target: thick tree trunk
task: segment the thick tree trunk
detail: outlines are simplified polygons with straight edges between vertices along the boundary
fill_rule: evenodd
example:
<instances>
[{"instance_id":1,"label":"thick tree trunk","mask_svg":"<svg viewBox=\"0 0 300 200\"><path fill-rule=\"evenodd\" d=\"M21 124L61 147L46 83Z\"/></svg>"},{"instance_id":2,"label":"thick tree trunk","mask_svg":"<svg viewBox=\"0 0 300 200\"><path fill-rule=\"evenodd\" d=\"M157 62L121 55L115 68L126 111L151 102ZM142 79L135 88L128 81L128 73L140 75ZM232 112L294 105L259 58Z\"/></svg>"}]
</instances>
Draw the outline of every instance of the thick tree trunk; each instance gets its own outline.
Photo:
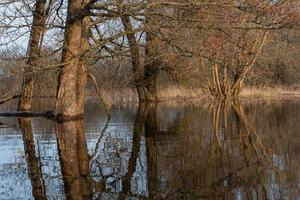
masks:
<instances>
[{"instance_id":1,"label":"thick tree trunk","mask_svg":"<svg viewBox=\"0 0 300 200\"><path fill-rule=\"evenodd\" d=\"M157 101L157 77L159 70L158 51L159 47L158 45L159 43L157 38L155 35L157 32L157 24L159 23L155 16L151 16L153 10L149 8L148 12L148 16L146 16L146 46L145 53L146 59L145 57L144 77L143 84L144 82L145 101L150 102ZM152 3L155 1L153 0L148 0L148 3Z\"/></svg>"},{"instance_id":2,"label":"thick tree trunk","mask_svg":"<svg viewBox=\"0 0 300 200\"><path fill-rule=\"evenodd\" d=\"M84 51L88 49L88 39L89 31L88 25L89 21L88 17L82 18L76 18L78 14L87 4L90 0L69 0L68 5L67 25L65 32L65 37L62 60L63 66L59 78L58 90L56 108L55 114L59 120L73 120L77 119L82 118L84 106L84 101L86 93L86 87L88 75L88 69L87 65L84 60L80 59L83 55Z\"/></svg>"},{"instance_id":3,"label":"thick tree trunk","mask_svg":"<svg viewBox=\"0 0 300 200\"><path fill-rule=\"evenodd\" d=\"M157 97L157 80L158 70L156 65L152 63L151 65L145 65L144 78L143 82L144 98L143 100L147 102L153 102L158 100Z\"/></svg>"},{"instance_id":4,"label":"thick tree trunk","mask_svg":"<svg viewBox=\"0 0 300 200\"><path fill-rule=\"evenodd\" d=\"M24 143L24 148L27 165L28 171L28 175L31 182L32 188L32 194L34 198L34 199L45 200L47 199L45 191L45 186L43 181L41 167L38 159L36 156L34 140L32 130L31 119L19 119L19 123L22 130L23 139Z\"/></svg>"},{"instance_id":5,"label":"thick tree trunk","mask_svg":"<svg viewBox=\"0 0 300 200\"><path fill-rule=\"evenodd\" d=\"M39 57L40 50L39 46L41 38L43 34L47 17L45 16L46 6L47 0L36 0L36 7L33 16L33 21L30 38L28 50L28 58L27 65L24 70L23 80L21 94L18 106L18 110L21 111L27 111L31 110L32 104L32 99L34 79L34 67L37 66L37 61Z\"/></svg>"},{"instance_id":6,"label":"thick tree trunk","mask_svg":"<svg viewBox=\"0 0 300 200\"><path fill-rule=\"evenodd\" d=\"M62 176L63 174L64 187L66 195L66 199L79 200L85 200L92 199L93 189L92 191L89 163L89 157L85 137L84 128L84 124L82 120L80 121L73 121L61 123L56 123L56 130L57 138L59 153L59 158L61 166Z\"/></svg>"}]
</instances>

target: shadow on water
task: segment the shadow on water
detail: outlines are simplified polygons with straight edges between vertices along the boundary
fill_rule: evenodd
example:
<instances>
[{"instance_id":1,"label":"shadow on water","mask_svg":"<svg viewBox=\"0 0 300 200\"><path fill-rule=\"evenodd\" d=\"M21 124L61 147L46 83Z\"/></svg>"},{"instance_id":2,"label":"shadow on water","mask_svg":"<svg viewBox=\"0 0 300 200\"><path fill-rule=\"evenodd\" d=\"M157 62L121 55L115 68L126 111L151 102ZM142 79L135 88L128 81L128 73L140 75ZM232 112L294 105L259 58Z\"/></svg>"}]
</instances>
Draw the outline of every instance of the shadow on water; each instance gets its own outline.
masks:
<instances>
[{"instance_id":1,"label":"shadow on water","mask_svg":"<svg viewBox=\"0 0 300 200\"><path fill-rule=\"evenodd\" d=\"M50 179L62 186L56 193L61 193L62 198L73 199L203 199L299 199L299 141L297 120L300 116L294 112L295 108L300 108L299 104L275 105L270 106L263 104L245 105L238 101L224 102L216 102L199 106L190 105L184 106L171 106L151 104L140 104L137 108L123 109L117 109L113 111L111 120L106 120L96 114L102 109L93 108L85 121L77 121L61 123L55 123L55 140L50 139L40 145L48 145L54 155L48 155L34 145L34 127L40 126L37 121L31 122L31 119L19 119L19 123L22 133L27 172L32 188L31 194L25 197L36 199L53 199L53 190L48 184ZM50 177L51 162L45 160L50 157L54 164L59 166L60 172ZM53 148L50 144L55 143L58 148ZM131 118L134 109L135 117Z\"/></svg>"}]
</instances>

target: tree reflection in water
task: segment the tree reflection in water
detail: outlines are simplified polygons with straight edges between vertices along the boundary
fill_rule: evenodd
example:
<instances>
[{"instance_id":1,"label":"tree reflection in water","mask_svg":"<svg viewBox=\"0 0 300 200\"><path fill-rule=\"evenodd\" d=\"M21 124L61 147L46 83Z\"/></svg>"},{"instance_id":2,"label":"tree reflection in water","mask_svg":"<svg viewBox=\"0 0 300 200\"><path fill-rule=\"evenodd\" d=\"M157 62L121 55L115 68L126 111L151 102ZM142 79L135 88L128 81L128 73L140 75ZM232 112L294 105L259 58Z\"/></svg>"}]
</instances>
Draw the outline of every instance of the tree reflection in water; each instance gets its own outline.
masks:
<instances>
[{"instance_id":1,"label":"tree reflection in water","mask_svg":"<svg viewBox=\"0 0 300 200\"><path fill-rule=\"evenodd\" d=\"M44 182L42 175L40 163L36 155L34 140L32 129L32 124L31 119L21 118L19 120L19 124L22 131L22 135L23 139L25 156L27 164L28 175L31 182L32 188L32 194L34 198L39 200L43 200L47 199L45 191L45 187Z\"/></svg>"},{"instance_id":2,"label":"tree reflection in water","mask_svg":"<svg viewBox=\"0 0 300 200\"><path fill-rule=\"evenodd\" d=\"M192 111L191 114L186 114L176 122L168 129L172 131L172 137L167 137L160 135L158 139L159 153L164 155L159 157L159 168L160 176L167 180L167 186L161 188L160 194L164 194L169 199L184 197L195 199L203 198L206 199L234 199L238 198L247 199L295 199L298 194L294 189L297 185L286 185L281 182L282 177L287 177L289 171L280 169L276 164L279 156L275 154L277 146L270 145L269 141L260 137L265 134L258 134L247 118L243 107L241 103L237 101L228 102L222 101L220 102L214 102L210 107L207 113L200 114L199 122L206 121L203 116L211 117L211 125L205 124L206 129L201 129L201 133L194 135L181 130L190 130L191 121L195 121L195 116ZM176 142L165 145L162 141L166 139L177 138Z\"/></svg>"},{"instance_id":3,"label":"tree reflection in water","mask_svg":"<svg viewBox=\"0 0 300 200\"><path fill-rule=\"evenodd\" d=\"M89 164L89 158L85 136L84 129L84 125L83 121L69 121L71 122L57 123L56 126L57 140L59 151L59 157L64 184L65 192L67 199L85 200L92 199L93 193L91 185L90 171Z\"/></svg>"},{"instance_id":4,"label":"tree reflection in water","mask_svg":"<svg viewBox=\"0 0 300 200\"><path fill-rule=\"evenodd\" d=\"M59 152L59 159L64 185L64 191L67 199L175 199L181 198L190 199L296 199L299 195L297 191L297 177L292 177L300 171L297 165L298 160L292 157L296 153L287 148L292 139L287 135L283 143L274 138L275 143L270 140L263 131L268 131L262 127L255 127L251 124L257 119L247 113L239 101L222 102L213 102L210 106L196 109L183 109L174 116L174 121L163 128L164 117L168 114L158 112L159 108L156 104L140 104L133 120L131 136L113 134L116 130L109 128L112 126L108 120L92 147L87 144L83 121L56 123L56 133ZM39 162L35 155L35 151L30 120L21 119L20 124L23 134L28 172L33 188L33 195L35 199L46 199L43 179ZM136 186L142 185L144 180L146 184L139 192ZM144 177L135 178L142 173L146 173ZM123 143L124 147L118 146L118 142ZM121 136L121 142L116 138Z\"/></svg>"}]
</instances>

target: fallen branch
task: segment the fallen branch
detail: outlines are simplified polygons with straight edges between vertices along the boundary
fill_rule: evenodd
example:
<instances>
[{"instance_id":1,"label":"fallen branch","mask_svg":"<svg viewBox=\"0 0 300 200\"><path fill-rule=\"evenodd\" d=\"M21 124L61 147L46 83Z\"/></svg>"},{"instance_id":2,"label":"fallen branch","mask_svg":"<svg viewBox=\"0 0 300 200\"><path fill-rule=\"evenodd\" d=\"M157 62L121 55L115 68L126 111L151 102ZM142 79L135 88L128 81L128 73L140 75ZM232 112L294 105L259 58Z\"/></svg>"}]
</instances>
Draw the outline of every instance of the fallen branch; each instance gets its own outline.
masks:
<instances>
[{"instance_id":1,"label":"fallen branch","mask_svg":"<svg viewBox=\"0 0 300 200\"><path fill-rule=\"evenodd\" d=\"M7 97L3 99L0 101L0 105L11 100L15 99L20 97L20 95L15 95L13 96Z\"/></svg>"},{"instance_id":2,"label":"fallen branch","mask_svg":"<svg viewBox=\"0 0 300 200\"><path fill-rule=\"evenodd\" d=\"M29 117L27 118L36 117L44 117L50 119L55 119L55 116L52 111L48 111L44 112L38 112L40 113L34 112L8 112L0 113L0 116L3 117L18 117L25 118Z\"/></svg>"}]
</instances>

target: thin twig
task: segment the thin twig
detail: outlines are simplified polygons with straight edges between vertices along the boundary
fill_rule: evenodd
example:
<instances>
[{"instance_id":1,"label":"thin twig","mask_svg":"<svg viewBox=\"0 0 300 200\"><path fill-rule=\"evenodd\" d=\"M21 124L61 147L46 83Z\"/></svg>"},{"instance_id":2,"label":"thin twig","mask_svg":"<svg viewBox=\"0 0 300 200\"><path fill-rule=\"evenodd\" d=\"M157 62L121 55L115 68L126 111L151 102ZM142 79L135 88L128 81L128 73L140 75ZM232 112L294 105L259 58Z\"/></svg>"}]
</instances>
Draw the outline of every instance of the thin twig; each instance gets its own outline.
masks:
<instances>
[{"instance_id":1,"label":"thin twig","mask_svg":"<svg viewBox=\"0 0 300 200\"><path fill-rule=\"evenodd\" d=\"M94 75L90 73L89 72L89 76L93 82L94 87L97 94L100 100L100 101L103 105L105 109L107 115L110 120L110 112L108 104L106 103L100 91L98 84Z\"/></svg>"}]
</instances>

